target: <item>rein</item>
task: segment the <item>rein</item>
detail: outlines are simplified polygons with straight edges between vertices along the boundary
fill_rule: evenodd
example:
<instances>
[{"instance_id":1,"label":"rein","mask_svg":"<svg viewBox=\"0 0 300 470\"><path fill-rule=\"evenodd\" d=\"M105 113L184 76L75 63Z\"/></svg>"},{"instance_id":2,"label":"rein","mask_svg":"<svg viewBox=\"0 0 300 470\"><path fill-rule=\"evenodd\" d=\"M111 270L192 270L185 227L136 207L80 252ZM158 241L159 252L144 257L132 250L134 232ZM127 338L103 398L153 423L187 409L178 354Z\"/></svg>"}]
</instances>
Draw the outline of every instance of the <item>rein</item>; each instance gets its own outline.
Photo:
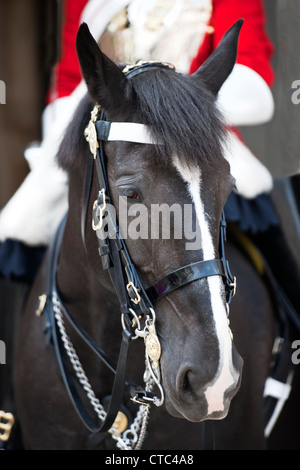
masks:
<instances>
[{"instance_id":1,"label":"rein","mask_svg":"<svg viewBox=\"0 0 300 470\"><path fill-rule=\"evenodd\" d=\"M116 441L118 447L128 449L139 448L143 440L151 402L160 407L164 400L163 390L161 384L159 360L161 355L161 347L156 333L154 304L162 297L183 286L199 279L217 275L223 277L226 293L226 298L228 305L235 292L236 283L230 272L225 256L226 224L223 213L220 225L220 258L196 262L180 268L164 277L145 289L140 280L111 210L112 206L106 170L106 157L103 142L109 140L124 140L147 144L161 144L153 141L147 127L139 123L111 123L107 121L103 112L97 104L91 112L91 119L85 131L85 137L89 144L81 220L81 231L83 243L86 250L85 239L86 223L94 171L96 169L98 196L93 205L92 228L96 232L98 243L98 250L102 263L103 270L107 270L120 304L121 322L123 329L119 357L116 365L110 359L72 318L64 307L59 295L55 277L64 230L64 220L59 230L50 253L50 282L45 310L51 327L53 342L64 382L74 407L85 426L93 433L102 433L109 432ZM106 412L94 395L77 355L66 333L64 325L64 316L90 348L115 374L113 388ZM128 386L132 401L139 404L140 408L135 423L140 433L140 439L135 438L133 443L124 430L117 429L116 418L121 408L125 384ZM138 386L126 376L127 363L131 341L143 337L145 344L145 359L146 367L144 377L145 387ZM76 375L84 389L101 423L95 424L82 402L74 376L68 369L66 351L76 371ZM131 66L125 70L126 76L130 78L153 67L172 67L165 63L147 62ZM160 398L152 392L154 386L158 387ZM104 218L109 218L108 231L104 225ZM130 427L129 434L135 434Z\"/></svg>"}]
</instances>

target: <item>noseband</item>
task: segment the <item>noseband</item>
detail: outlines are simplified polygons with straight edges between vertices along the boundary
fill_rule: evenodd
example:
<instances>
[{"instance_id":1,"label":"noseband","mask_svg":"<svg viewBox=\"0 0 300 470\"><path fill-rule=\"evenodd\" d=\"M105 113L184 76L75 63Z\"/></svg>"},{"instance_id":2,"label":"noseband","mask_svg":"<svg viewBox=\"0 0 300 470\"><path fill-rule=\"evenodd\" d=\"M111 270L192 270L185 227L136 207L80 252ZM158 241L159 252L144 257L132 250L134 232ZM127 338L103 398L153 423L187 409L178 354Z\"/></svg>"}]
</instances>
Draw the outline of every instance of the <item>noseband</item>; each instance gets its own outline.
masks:
<instances>
[{"instance_id":1,"label":"noseband","mask_svg":"<svg viewBox=\"0 0 300 470\"><path fill-rule=\"evenodd\" d=\"M91 114L91 119L85 131L85 136L89 144L81 220L82 239L85 247L86 223L94 171L95 167L98 187L98 196L93 205L92 226L97 235L99 253L103 269L108 272L120 304L121 320L123 328L121 348L117 365L102 351L79 325L74 321L65 308L59 296L56 284L56 272L64 226L59 231L50 256L50 284L47 311L53 339L62 375L69 395L75 408L86 427L93 433L109 431L114 425L116 416L120 409L123 397L124 385L128 385L132 400L141 405L144 410L151 403L160 406L163 402L163 390L160 383L159 359L161 354L160 345L155 328L155 317L154 304L164 296L181 287L197 280L217 275L223 277L228 305L235 291L235 281L230 272L224 249L226 230L226 224L223 213L220 224L220 258L201 261L182 267L160 279L151 286L144 288L120 232L119 227L111 211L112 205L106 168L106 157L103 143L108 140L124 140L146 144L155 144L146 126L139 123L111 123L106 120L104 113L99 106L95 106ZM68 369L64 355L65 342L67 341L63 321L64 315L76 331L96 355L116 374L107 412L103 414L101 426L95 425L88 415L74 384L74 379ZM133 383L126 375L126 368L131 340L139 337L145 340L145 354L148 379L144 388ZM168 64L147 62L125 69L126 77L131 78L154 67L172 67ZM151 391L156 384L161 394L160 399ZM104 218L111 221L108 229L103 225Z\"/></svg>"}]
</instances>

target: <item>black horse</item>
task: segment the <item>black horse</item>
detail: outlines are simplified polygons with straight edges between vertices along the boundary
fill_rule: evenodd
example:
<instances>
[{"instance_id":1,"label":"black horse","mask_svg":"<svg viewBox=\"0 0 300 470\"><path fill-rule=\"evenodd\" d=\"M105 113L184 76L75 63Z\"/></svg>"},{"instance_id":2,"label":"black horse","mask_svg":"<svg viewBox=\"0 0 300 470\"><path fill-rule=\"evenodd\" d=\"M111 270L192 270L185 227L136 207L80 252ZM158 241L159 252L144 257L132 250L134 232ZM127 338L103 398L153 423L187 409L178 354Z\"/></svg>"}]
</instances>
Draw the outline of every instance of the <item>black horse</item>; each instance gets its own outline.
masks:
<instances>
[{"instance_id":1,"label":"black horse","mask_svg":"<svg viewBox=\"0 0 300 470\"><path fill-rule=\"evenodd\" d=\"M77 39L78 56L89 93L79 106L63 141L58 156L59 164L69 173L69 211L35 281L21 324L14 371L15 400L25 449L101 449L114 448L175 449L199 449L202 445L203 432L202 423L214 419L216 448L233 449L265 449L263 401L264 383L268 376L273 342L274 311L267 287L247 258L232 244L226 245L232 271L238 277L238 293L231 304L230 327L228 314L234 283L224 256L224 223L222 213L225 202L234 185L228 162L223 158L224 125L215 104L215 96L234 66L241 20L228 31L217 49L197 73L189 77L178 74L169 64L145 63L124 72L102 53L85 24L80 27ZM154 210L163 204L172 211L157 218ZM167 220L171 235L163 236ZM243 359L245 364L240 388Z\"/></svg>"}]
</instances>

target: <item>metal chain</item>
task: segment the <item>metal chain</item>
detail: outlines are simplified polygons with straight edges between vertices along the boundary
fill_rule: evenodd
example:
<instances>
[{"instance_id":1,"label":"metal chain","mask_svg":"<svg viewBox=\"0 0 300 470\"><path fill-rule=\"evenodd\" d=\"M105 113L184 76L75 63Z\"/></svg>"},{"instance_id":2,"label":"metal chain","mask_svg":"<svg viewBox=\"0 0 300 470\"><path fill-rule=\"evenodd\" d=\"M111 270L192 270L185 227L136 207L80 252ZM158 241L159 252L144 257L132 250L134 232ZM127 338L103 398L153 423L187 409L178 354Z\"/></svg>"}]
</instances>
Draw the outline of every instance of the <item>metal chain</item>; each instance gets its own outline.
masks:
<instances>
[{"instance_id":1,"label":"metal chain","mask_svg":"<svg viewBox=\"0 0 300 470\"><path fill-rule=\"evenodd\" d=\"M147 427L149 418L150 410L150 405L146 406L144 406L144 413L142 418L142 422L140 431L140 435L137 443L135 447L135 450L140 450L146 436ZM152 391L154 384L154 383L151 379L146 386L146 391L148 392Z\"/></svg>"},{"instance_id":2,"label":"metal chain","mask_svg":"<svg viewBox=\"0 0 300 470\"><path fill-rule=\"evenodd\" d=\"M74 347L66 331L60 303L55 292L53 292L52 298L55 317L60 332L64 347L78 379L86 393L89 400L98 417L102 421L104 421L107 413L96 396L87 377ZM130 427L122 435L113 425L108 432L116 442L116 446L121 450L140 450L146 434L146 427L148 422L150 410L150 405L141 405L135 418ZM150 381L146 386L148 391L152 390L153 385Z\"/></svg>"}]
</instances>

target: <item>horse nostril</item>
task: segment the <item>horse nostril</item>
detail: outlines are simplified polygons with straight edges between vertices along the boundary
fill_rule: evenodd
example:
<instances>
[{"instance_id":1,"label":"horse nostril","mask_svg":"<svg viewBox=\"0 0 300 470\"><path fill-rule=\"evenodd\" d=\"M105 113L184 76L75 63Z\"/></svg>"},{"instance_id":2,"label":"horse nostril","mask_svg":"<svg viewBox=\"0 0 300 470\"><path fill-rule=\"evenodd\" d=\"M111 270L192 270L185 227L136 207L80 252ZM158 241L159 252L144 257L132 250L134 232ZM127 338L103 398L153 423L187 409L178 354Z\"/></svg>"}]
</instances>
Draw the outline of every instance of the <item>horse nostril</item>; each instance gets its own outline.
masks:
<instances>
[{"instance_id":1,"label":"horse nostril","mask_svg":"<svg viewBox=\"0 0 300 470\"><path fill-rule=\"evenodd\" d=\"M184 392L189 391L190 387L190 384L188 378L188 371L184 376L182 385L182 389Z\"/></svg>"},{"instance_id":2,"label":"horse nostril","mask_svg":"<svg viewBox=\"0 0 300 470\"><path fill-rule=\"evenodd\" d=\"M187 395L188 395L193 398L196 398L197 390L197 375L192 371L193 370L189 368L186 370L182 371L180 380L179 381L180 387L180 391Z\"/></svg>"}]
</instances>

